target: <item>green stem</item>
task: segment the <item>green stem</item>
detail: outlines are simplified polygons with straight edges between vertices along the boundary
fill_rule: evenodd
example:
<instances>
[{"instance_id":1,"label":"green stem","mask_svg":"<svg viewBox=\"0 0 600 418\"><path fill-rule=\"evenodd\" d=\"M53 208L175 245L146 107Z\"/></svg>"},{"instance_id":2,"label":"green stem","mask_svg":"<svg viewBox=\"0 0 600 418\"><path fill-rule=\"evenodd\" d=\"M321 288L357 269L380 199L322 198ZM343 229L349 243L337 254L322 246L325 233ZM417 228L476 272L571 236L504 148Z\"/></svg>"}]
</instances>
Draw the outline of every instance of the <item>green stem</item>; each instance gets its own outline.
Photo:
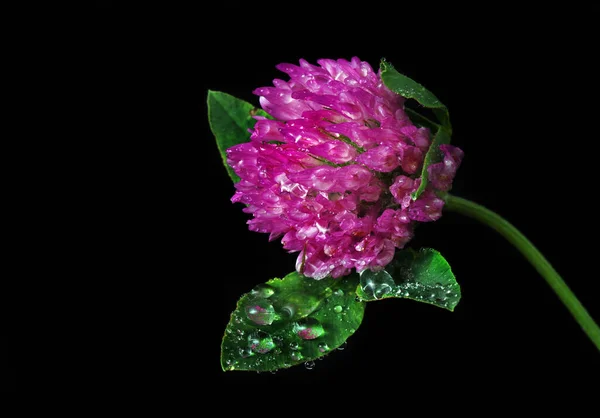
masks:
<instances>
[{"instance_id":1,"label":"green stem","mask_svg":"<svg viewBox=\"0 0 600 418\"><path fill-rule=\"evenodd\" d=\"M465 199L448 194L446 198L445 209L451 210L473 218L492 228L502 235L521 252L547 282L595 345L600 351L600 329L593 319L556 271L534 245L520 232L514 226L497 214L480 205Z\"/></svg>"}]
</instances>

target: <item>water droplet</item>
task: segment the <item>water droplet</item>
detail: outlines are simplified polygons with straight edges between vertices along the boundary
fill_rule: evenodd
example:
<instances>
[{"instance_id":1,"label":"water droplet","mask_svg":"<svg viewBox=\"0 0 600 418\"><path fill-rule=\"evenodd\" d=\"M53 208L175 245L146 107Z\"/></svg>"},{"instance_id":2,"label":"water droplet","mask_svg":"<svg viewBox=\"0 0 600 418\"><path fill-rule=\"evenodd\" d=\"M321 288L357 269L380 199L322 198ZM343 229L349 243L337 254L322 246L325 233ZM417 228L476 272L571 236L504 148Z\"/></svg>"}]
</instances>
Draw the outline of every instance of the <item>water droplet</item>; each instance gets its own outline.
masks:
<instances>
[{"instance_id":1,"label":"water droplet","mask_svg":"<svg viewBox=\"0 0 600 418\"><path fill-rule=\"evenodd\" d=\"M239 351L239 355L243 358L247 358L254 355L256 354L249 348L244 348L246 349L240 348Z\"/></svg>"},{"instance_id":2,"label":"water droplet","mask_svg":"<svg viewBox=\"0 0 600 418\"><path fill-rule=\"evenodd\" d=\"M392 293L395 286L395 283L393 279L387 271L383 270L376 272L366 269L360 275L360 283L362 289L368 297L378 299L388 294Z\"/></svg>"},{"instance_id":3,"label":"water droplet","mask_svg":"<svg viewBox=\"0 0 600 418\"><path fill-rule=\"evenodd\" d=\"M299 348L299 344L296 342L292 342L289 344L289 348L292 350L298 350Z\"/></svg>"},{"instance_id":4,"label":"water droplet","mask_svg":"<svg viewBox=\"0 0 600 418\"><path fill-rule=\"evenodd\" d=\"M283 316L287 319L291 318L295 315L296 311L296 306L291 304L286 304L288 305L284 305L281 310Z\"/></svg>"},{"instance_id":5,"label":"water droplet","mask_svg":"<svg viewBox=\"0 0 600 418\"><path fill-rule=\"evenodd\" d=\"M273 295L275 291L274 290L271 286L264 284L260 284L262 285L257 285L253 290L252 288L251 294L252 296L260 298L268 298Z\"/></svg>"},{"instance_id":6,"label":"water droplet","mask_svg":"<svg viewBox=\"0 0 600 418\"><path fill-rule=\"evenodd\" d=\"M247 316L250 320L258 325L271 325L274 320L276 319L276 315L273 306L265 300L266 301L254 301L245 307L245 311Z\"/></svg>"},{"instance_id":7,"label":"water droplet","mask_svg":"<svg viewBox=\"0 0 600 418\"><path fill-rule=\"evenodd\" d=\"M305 362L305 368L308 370L312 370L315 366L315 365L314 361L309 361Z\"/></svg>"},{"instance_id":8,"label":"water droplet","mask_svg":"<svg viewBox=\"0 0 600 418\"><path fill-rule=\"evenodd\" d=\"M344 292L340 289L336 290L334 293L334 295L339 296L340 296L340 297L344 295Z\"/></svg>"},{"instance_id":9,"label":"water droplet","mask_svg":"<svg viewBox=\"0 0 600 418\"><path fill-rule=\"evenodd\" d=\"M322 353L324 353L330 350L327 344L325 343L320 343L318 346L319 351Z\"/></svg>"},{"instance_id":10,"label":"water droplet","mask_svg":"<svg viewBox=\"0 0 600 418\"><path fill-rule=\"evenodd\" d=\"M326 298L330 297L333 293L332 289L329 287L327 287L324 291L324 297Z\"/></svg>"},{"instance_id":11,"label":"water droplet","mask_svg":"<svg viewBox=\"0 0 600 418\"><path fill-rule=\"evenodd\" d=\"M267 334L261 331L251 334L248 338L248 346L253 352L257 353L264 354L272 350L275 346L275 345L271 337Z\"/></svg>"},{"instance_id":12,"label":"water droplet","mask_svg":"<svg viewBox=\"0 0 600 418\"><path fill-rule=\"evenodd\" d=\"M338 348L337 346L337 350L341 350L340 351L344 350L347 346L347 342L345 340Z\"/></svg>"},{"instance_id":13,"label":"water droplet","mask_svg":"<svg viewBox=\"0 0 600 418\"><path fill-rule=\"evenodd\" d=\"M231 334L232 332L233 331L229 328L227 328L226 331L227 334Z\"/></svg>"},{"instance_id":14,"label":"water droplet","mask_svg":"<svg viewBox=\"0 0 600 418\"><path fill-rule=\"evenodd\" d=\"M325 332L324 328L318 320L311 318L306 318L294 325L294 332L301 338L305 340L312 340L322 336Z\"/></svg>"},{"instance_id":15,"label":"water droplet","mask_svg":"<svg viewBox=\"0 0 600 418\"><path fill-rule=\"evenodd\" d=\"M343 309L342 306L338 305L333 308L334 312L338 313L342 312Z\"/></svg>"},{"instance_id":16,"label":"water droplet","mask_svg":"<svg viewBox=\"0 0 600 418\"><path fill-rule=\"evenodd\" d=\"M303 355L299 352L297 351L295 351L291 353L291 357L293 361L301 361L303 359Z\"/></svg>"}]
</instances>

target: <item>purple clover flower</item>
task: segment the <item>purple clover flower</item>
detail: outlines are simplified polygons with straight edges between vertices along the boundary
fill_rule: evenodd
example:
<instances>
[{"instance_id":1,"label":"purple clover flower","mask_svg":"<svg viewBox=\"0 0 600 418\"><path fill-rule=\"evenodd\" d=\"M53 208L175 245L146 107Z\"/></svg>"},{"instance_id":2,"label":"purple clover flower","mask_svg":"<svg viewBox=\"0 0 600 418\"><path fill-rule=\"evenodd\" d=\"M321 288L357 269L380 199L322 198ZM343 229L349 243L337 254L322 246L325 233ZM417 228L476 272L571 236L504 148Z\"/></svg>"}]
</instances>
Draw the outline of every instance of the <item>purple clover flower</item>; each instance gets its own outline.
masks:
<instances>
[{"instance_id":1,"label":"purple clover flower","mask_svg":"<svg viewBox=\"0 0 600 418\"><path fill-rule=\"evenodd\" d=\"M299 272L311 278L339 277L349 274L353 268L360 272L366 269L381 270L392 260L396 249L401 249L411 240L416 223L434 221L440 218L444 202L434 191L448 191L464 153L451 145L442 145L443 161L428 167L430 182L418 199L412 200L411 193L417 190L421 181L418 177L431 142L429 129L413 126L404 109L404 98L388 89L369 64L354 57L350 61L325 59L317 60L319 67L300 59L300 65L281 64L276 67L290 76L290 81L273 80L274 87L262 87L254 91L260 98L261 107L276 120L258 117L249 141L227 149L228 163L240 178L231 201L245 204L243 211L254 216L248 222L250 230L270 234L270 241L281 237L284 248L291 252L299 252L296 267Z\"/></svg>"}]
</instances>

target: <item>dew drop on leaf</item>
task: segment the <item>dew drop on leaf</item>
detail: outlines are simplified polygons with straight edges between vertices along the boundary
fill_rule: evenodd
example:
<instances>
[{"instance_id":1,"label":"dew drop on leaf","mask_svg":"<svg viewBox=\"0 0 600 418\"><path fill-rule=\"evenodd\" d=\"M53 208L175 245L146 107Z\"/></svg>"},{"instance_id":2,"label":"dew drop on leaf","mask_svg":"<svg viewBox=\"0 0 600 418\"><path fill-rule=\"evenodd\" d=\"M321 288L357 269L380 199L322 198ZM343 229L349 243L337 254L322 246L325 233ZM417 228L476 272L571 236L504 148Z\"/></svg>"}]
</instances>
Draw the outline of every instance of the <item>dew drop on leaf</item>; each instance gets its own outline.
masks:
<instances>
[{"instance_id":1,"label":"dew drop on leaf","mask_svg":"<svg viewBox=\"0 0 600 418\"><path fill-rule=\"evenodd\" d=\"M274 294L275 292L273 288L268 285L264 284L262 284L257 286L251 291L251 295L254 297L261 298L268 298Z\"/></svg>"},{"instance_id":2,"label":"dew drop on leaf","mask_svg":"<svg viewBox=\"0 0 600 418\"><path fill-rule=\"evenodd\" d=\"M258 325L271 325L276 318L275 312L273 307L270 303L265 300L260 300L258 301L253 301L245 307L245 311L247 316L250 320Z\"/></svg>"},{"instance_id":3,"label":"dew drop on leaf","mask_svg":"<svg viewBox=\"0 0 600 418\"><path fill-rule=\"evenodd\" d=\"M240 347L239 352L240 357L245 358L255 355L255 353L249 348L241 348Z\"/></svg>"},{"instance_id":4,"label":"dew drop on leaf","mask_svg":"<svg viewBox=\"0 0 600 418\"><path fill-rule=\"evenodd\" d=\"M291 304L287 304L281 308L281 312L284 318L288 319L294 316L296 312L296 306Z\"/></svg>"},{"instance_id":5,"label":"dew drop on leaf","mask_svg":"<svg viewBox=\"0 0 600 418\"><path fill-rule=\"evenodd\" d=\"M360 284L363 291L368 297L378 299L393 291L395 284L393 279L388 272L384 270L376 272L373 272L367 269L362 272L360 276Z\"/></svg>"},{"instance_id":6,"label":"dew drop on leaf","mask_svg":"<svg viewBox=\"0 0 600 418\"><path fill-rule=\"evenodd\" d=\"M322 325L318 320L311 318L305 318L294 325L294 332L301 338L305 340L312 340L318 338L323 335L325 331Z\"/></svg>"},{"instance_id":7,"label":"dew drop on leaf","mask_svg":"<svg viewBox=\"0 0 600 418\"><path fill-rule=\"evenodd\" d=\"M248 340L248 346L253 352L257 353L264 354L272 350L275 346L274 342L273 342L272 338L265 333L260 331L249 335Z\"/></svg>"}]
</instances>

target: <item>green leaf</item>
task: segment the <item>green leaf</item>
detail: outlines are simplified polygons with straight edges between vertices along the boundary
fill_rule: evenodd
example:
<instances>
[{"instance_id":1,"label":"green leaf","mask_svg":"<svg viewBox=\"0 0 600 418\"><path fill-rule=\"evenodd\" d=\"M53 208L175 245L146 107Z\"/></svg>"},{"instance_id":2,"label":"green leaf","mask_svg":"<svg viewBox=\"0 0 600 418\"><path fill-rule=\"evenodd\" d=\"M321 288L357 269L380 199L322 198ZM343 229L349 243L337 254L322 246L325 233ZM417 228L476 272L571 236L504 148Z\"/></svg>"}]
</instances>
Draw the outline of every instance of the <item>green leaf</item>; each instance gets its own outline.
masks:
<instances>
[{"instance_id":1,"label":"green leaf","mask_svg":"<svg viewBox=\"0 0 600 418\"><path fill-rule=\"evenodd\" d=\"M442 125L436 124L425 117L414 111L407 108L405 109L409 116L413 122L431 129L435 134L430 147L425 157L421 173L421 182L419 188L410 195L414 201L424 192L428 184L428 167L432 164L439 162L442 158L442 154L439 149L439 145L444 144L449 144L451 140L452 129L450 122L448 109L439 100L436 96L420 84L396 71L392 64L383 59L380 64L381 76L384 83L389 89L402 96L409 99L413 99L423 106L431 109Z\"/></svg>"},{"instance_id":2,"label":"green leaf","mask_svg":"<svg viewBox=\"0 0 600 418\"><path fill-rule=\"evenodd\" d=\"M409 108L405 107L405 111L414 125L425 127L428 128L433 132L437 132L440 127L440 125L432 121L424 116Z\"/></svg>"},{"instance_id":3,"label":"green leaf","mask_svg":"<svg viewBox=\"0 0 600 418\"><path fill-rule=\"evenodd\" d=\"M281 279L276 278L256 287L250 292L241 297L226 329L221 348L221 365L224 371L233 370L271 371L307 362L323 356L342 346L361 324L364 315L365 303L357 300L355 290L359 282L359 276L355 273L339 279L326 278L321 280L314 280L294 272Z\"/></svg>"},{"instance_id":4,"label":"green leaf","mask_svg":"<svg viewBox=\"0 0 600 418\"><path fill-rule=\"evenodd\" d=\"M460 299L461 295L460 287L455 278L448 263L438 251L427 248L423 248L418 252L411 249L406 249L398 252L396 257L384 270L377 272L366 270L360 274L360 284L357 288L356 293L361 300L370 301L388 298L406 298L427 303L453 311Z\"/></svg>"},{"instance_id":5,"label":"green leaf","mask_svg":"<svg viewBox=\"0 0 600 418\"><path fill-rule=\"evenodd\" d=\"M261 109L255 107L249 103L223 92L213 91L209 90L207 98L209 123L225 166L229 175L234 183L240 180L233 170L227 163L227 159L226 150L235 145L249 141L250 134L247 130L253 128L256 121L253 116L258 115L271 118L268 114Z\"/></svg>"},{"instance_id":6,"label":"green leaf","mask_svg":"<svg viewBox=\"0 0 600 418\"><path fill-rule=\"evenodd\" d=\"M424 158L423 167L421 173L421 182L417 190L411 194L412 199L415 200L424 192L428 184L428 172L427 168L432 164L435 164L443 159L443 155L439 147L441 144L449 144L451 140L450 134L441 126L436 133L428 150Z\"/></svg>"},{"instance_id":7,"label":"green leaf","mask_svg":"<svg viewBox=\"0 0 600 418\"><path fill-rule=\"evenodd\" d=\"M410 78L400 73L394 68L392 64L383 59L380 63L381 76L384 83L390 90L406 98L415 100L424 107L431 108L436 116L445 127L451 132L451 128L448 111L445 105L442 104L437 97L423 86Z\"/></svg>"}]
</instances>

